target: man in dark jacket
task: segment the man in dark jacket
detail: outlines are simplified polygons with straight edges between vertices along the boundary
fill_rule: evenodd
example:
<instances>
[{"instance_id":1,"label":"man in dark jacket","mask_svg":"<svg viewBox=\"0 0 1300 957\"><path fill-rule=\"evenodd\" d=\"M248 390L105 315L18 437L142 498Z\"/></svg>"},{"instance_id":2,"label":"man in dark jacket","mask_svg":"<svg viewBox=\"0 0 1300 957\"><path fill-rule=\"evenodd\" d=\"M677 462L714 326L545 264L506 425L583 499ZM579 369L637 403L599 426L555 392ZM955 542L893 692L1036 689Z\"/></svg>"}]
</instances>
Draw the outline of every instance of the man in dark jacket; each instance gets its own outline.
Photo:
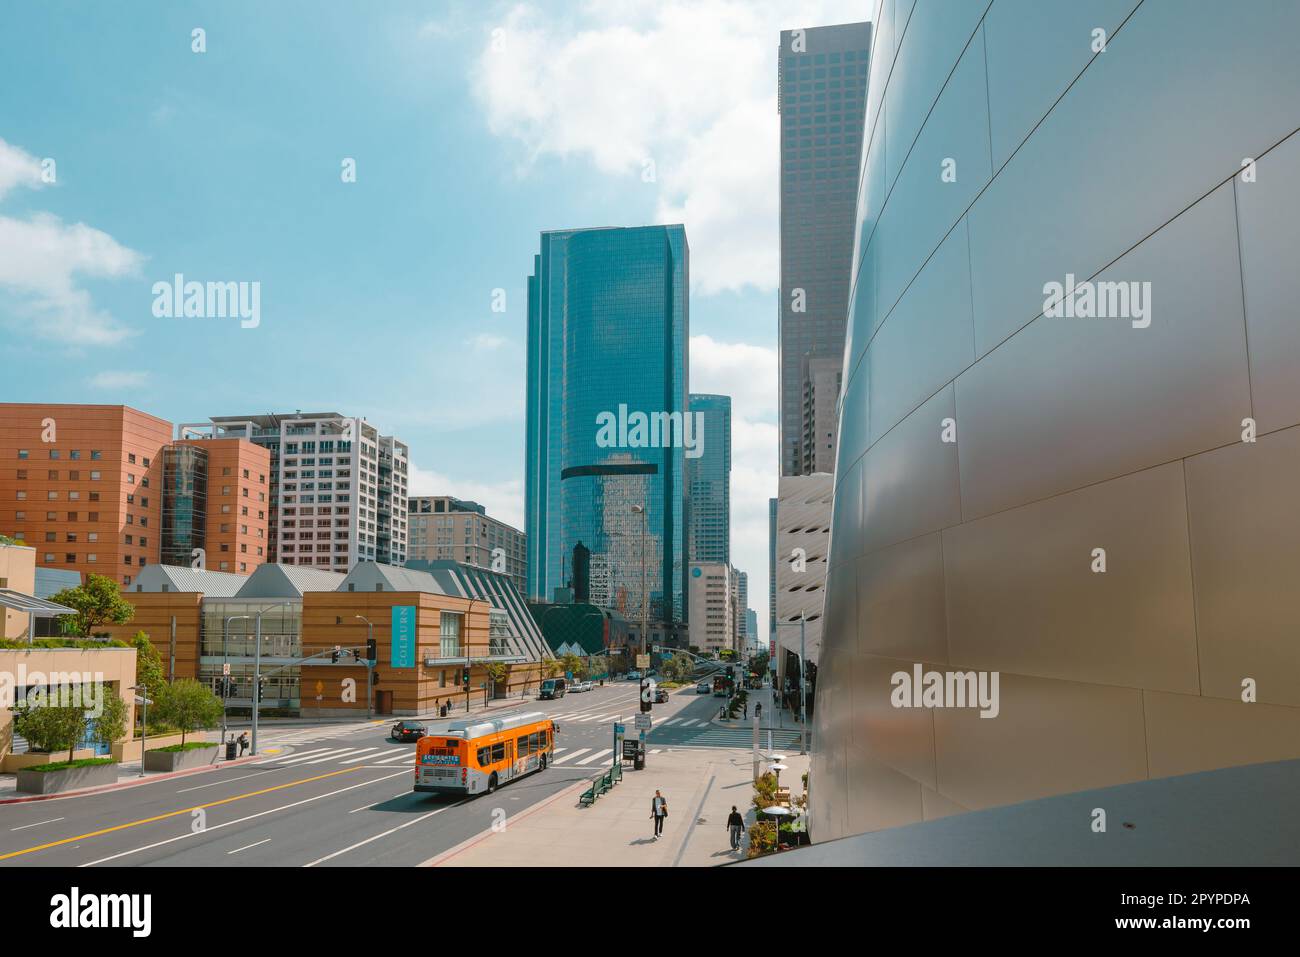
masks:
<instances>
[{"instance_id":1,"label":"man in dark jacket","mask_svg":"<svg viewBox=\"0 0 1300 957\"><path fill-rule=\"evenodd\" d=\"M664 819L666 818L668 811L666 799L662 795L657 789L652 799L651 812L651 816L654 822L654 839L656 840L660 837L662 832Z\"/></svg>"},{"instance_id":2,"label":"man in dark jacket","mask_svg":"<svg viewBox=\"0 0 1300 957\"><path fill-rule=\"evenodd\" d=\"M730 814L727 820L727 825L730 835L731 849L736 850L740 849L744 827L744 823L743 818L738 811L736 806L733 806Z\"/></svg>"}]
</instances>

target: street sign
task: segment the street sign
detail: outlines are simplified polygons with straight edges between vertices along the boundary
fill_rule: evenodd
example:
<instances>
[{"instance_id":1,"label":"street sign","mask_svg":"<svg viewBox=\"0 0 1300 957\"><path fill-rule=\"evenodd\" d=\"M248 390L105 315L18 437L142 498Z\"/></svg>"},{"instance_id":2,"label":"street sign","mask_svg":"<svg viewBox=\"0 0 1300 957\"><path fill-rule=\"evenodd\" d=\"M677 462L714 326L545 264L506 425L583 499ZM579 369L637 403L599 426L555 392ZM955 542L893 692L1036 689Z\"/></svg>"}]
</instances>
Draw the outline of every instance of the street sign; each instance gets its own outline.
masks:
<instances>
[{"instance_id":1,"label":"street sign","mask_svg":"<svg viewBox=\"0 0 1300 957\"><path fill-rule=\"evenodd\" d=\"M614 731L616 735L622 735L625 733L625 729L624 725L616 723L614 726Z\"/></svg>"},{"instance_id":2,"label":"street sign","mask_svg":"<svg viewBox=\"0 0 1300 957\"><path fill-rule=\"evenodd\" d=\"M223 663L223 668L222 672L223 676L230 676L231 672L231 666L229 662L225 662L227 663Z\"/></svg>"},{"instance_id":3,"label":"street sign","mask_svg":"<svg viewBox=\"0 0 1300 957\"><path fill-rule=\"evenodd\" d=\"M639 730L649 731L652 726L652 716L649 714L638 714L634 716L634 727Z\"/></svg>"},{"instance_id":4,"label":"street sign","mask_svg":"<svg viewBox=\"0 0 1300 957\"><path fill-rule=\"evenodd\" d=\"M650 658L649 654L638 654L636 657L636 665L638 669L644 669L650 667Z\"/></svg>"}]
</instances>

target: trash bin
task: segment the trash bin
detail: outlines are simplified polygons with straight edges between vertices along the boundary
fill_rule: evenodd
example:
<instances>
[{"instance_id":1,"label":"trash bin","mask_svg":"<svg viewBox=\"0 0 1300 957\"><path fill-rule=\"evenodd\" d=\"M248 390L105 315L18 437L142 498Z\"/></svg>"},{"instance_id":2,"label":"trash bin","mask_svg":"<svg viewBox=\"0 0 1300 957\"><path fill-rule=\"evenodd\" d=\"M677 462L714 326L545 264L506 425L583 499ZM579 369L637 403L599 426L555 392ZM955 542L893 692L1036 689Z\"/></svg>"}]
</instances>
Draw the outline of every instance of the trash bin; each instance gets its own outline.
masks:
<instances>
[{"instance_id":1,"label":"trash bin","mask_svg":"<svg viewBox=\"0 0 1300 957\"><path fill-rule=\"evenodd\" d=\"M644 750L638 750L634 759L634 770L643 770L645 766L645 754Z\"/></svg>"},{"instance_id":2,"label":"trash bin","mask_svg":"<svg viewBox=\"0 0 1300 957\"><path fill-rule=\"evenodd\" d=\"M237 744L236 740L232 738L226 742L225 760L232 761L236 759L237 751Z\"/></svg>"}]
</instances>

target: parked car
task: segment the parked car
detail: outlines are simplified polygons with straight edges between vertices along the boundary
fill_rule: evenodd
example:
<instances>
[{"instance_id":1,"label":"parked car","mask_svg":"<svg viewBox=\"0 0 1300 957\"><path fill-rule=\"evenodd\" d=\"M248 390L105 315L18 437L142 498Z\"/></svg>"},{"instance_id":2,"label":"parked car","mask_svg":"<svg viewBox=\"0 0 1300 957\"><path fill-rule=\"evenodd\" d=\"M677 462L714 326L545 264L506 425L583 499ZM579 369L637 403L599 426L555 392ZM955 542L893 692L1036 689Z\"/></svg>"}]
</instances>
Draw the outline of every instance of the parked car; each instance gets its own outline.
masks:
<instances>
[{"instance_id":1,"label":"parked car","mask_svg":"<svg viewBox=\"0 0 1300 957\"><path fill-rule=\"evenodd\" d=\"M540 690L540 698L544 700L549 699L557 699L562 698L568 689L567 681L563 678L550 678L545 680L541 683Z\"/></svg>"},{"instance_id":2,"label":"parked car","mask_svg":"<svg viewBox=\"0 0 1300 957\"><path fill-rule=\"evenodd\" d=\"M567 690L572 693L587 692L593 690L593 682L586 680L581 681L575 681L570 684Z\"/></svg>"},{"instance_id":3,"label":"parked car","mask_svg":"<svg viewBox=\"0 0 1300 957\"><path fill-rule=\"evenodd\" d=\"M394 724L390 732L390 738L398 742L417 741L427 734L427 727L419 721L401 720Z\"/></svg>"},{"instance_id":4,"label":"parked car","mask_svg":"<svg viewBox=\"0 0 1300 957\"><path fill-rule=\"evenodd\" d=\"M696 686L696 694L710 694L712 691L712 683L709 681L701 681Z\"/></svg>"},{"instance_id":5,"label":"parked car","mask_svg":"<svg viewBox=\"0 0 1300 957\"><path fill-rule=\"evenodd\" d=\"M625 680L632 681L639 681L642 677L639 671L634 670L627 673Z\"/></svg>"}]
</instances>

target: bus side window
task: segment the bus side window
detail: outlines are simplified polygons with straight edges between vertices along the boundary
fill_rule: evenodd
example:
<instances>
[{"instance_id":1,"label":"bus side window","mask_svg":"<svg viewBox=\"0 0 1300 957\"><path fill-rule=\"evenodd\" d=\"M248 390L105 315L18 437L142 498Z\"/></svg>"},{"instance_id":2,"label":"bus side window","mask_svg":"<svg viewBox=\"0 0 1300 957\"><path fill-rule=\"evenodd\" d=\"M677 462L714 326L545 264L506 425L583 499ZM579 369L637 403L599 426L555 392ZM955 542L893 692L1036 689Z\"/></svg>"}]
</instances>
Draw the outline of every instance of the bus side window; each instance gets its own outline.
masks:
<instances>
[{"instance_id":1,"label":"bus side window","mask_svg":"<svg viewBox=\"0 0 1300 957\"><path fill-rule=\"evenodd\" d=\"M489 758L490 749L486 747L482 748L479 748L477 752L477 762L480 767L485 766L490 763Z\"/></svg>"},{"instance_id":2,"label":"bus side window","mask_svg":"<svg viewBox=\"0 0 1300 957\"><path fill-rule=\"evenodd\" d=\"M525 757L530 753L528 736L520 736L517 740L517 757Z\"/></svg>"},{"instance_id":3,"label":"bus side window","mask_svg":"<svg viewBox=\"0 0 1300 957\"><path fill-rule=\"evenodd\" d=\"M505 759L505 742L500 742L493 745L491 749L491 759L494 763Z\"/></svg>"},{"instance_id":4,"label":"bus side window","mask_svg":"<svg viewBox=\"0 0 1300 957\"><path fill-rule=\"evenodd\" d=\"M528 736L528 744L530 752L535 752L539 751L539 736L537 733L533 733Z\"/></svg>"},{"instance_id":5,"label":"bus side window","mask_svg":"<svg viewBox=\"0 0 1300 957\"><path fill-rule=\"evenodd\" d=\"M547 747L547 732L544 730L538 733L538 740L539 750L545 750Z\"/></svg>"}]
</instances>

